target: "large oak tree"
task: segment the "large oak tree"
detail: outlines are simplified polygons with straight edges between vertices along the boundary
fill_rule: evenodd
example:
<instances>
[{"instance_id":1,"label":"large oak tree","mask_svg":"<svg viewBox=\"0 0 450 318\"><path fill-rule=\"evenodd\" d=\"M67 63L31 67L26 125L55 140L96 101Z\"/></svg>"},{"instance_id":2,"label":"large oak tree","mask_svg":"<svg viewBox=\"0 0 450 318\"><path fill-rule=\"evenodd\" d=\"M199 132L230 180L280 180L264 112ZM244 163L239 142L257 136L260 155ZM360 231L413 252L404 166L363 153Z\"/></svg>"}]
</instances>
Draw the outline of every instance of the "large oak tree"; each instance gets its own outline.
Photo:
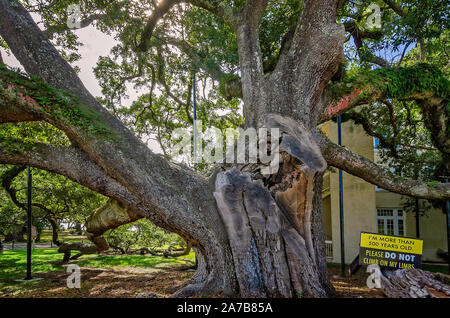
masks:
<instances>
[{"instance_id":1,"label":"large oak tree","mask_svg":"<svg viewBox=\"0 0 450 318\"><path fill-rule=\"evenodd\" d=\"M177 292L175 296L214 294L269 297L326 297L334 293L327 274L322 221L322 177L328 164L390 191L423 199L442 200L450 198L450 186L396 176L384 167L333 143L317 129L319 125L360 105L393 100L413 102L421 109L434 146L442 154L443 162L449 162L450 144L448 136L448 79L432 65L419 64L408 67L392 64L376 54L381 45L375 41L394 39L397 46L418 43L425 57L427 43L445 30L442 16L430 14L439 10L440 1L403 6L393 1L377 1L383 10L383 19L396 26L379 31L364 27L369 2L331 0L277 1L262 0L232 1L203 0L119 1L112 3L101 1L85 1L81 28L93 23L104 32L114 32L120 43L114 50L115 60L103 59L96 72L103 81L105 99L96 99L86 89L69 63L72 55L64 53L76 46L76 40L67 28L65 8L72 1L30 1L0 0L0 35L28 75L15 72L2 65L0 71L0 121L4 126L12 123L43 121L61 130L68 137L69 145L56 145L10 135L7 128L1 130L0 163L31 166L57 173L112 199L110 208L101 209L87 228L90 238L101 249L108 248L102 236L106 230L145 217L157 225L180 235L196 249L199 268L188 286ZM142 115L152 110L154 85L180 106L174 113L183 113L187 122L193 119L189 112L192 70L198 71L214 83L219 83L217 102L224 104L234 98L242 98L244 126L279 128L282 154L281 167L275 175L261 175L259 164L221 167L209 179L186 166L172 163L151 151L124 123L130 114L119 110L125 83L132 81L140 88L150 82L150 93L133 106L141 107L135 119L145 123ZM346 74L352 68L345 60L344 47L350 43L357 48L359 62L371 66ZM42 15L46 28L43 32L31 18L30 11ZM191 69L180 56L192 61Z\"/></svg>"}]
</instances>

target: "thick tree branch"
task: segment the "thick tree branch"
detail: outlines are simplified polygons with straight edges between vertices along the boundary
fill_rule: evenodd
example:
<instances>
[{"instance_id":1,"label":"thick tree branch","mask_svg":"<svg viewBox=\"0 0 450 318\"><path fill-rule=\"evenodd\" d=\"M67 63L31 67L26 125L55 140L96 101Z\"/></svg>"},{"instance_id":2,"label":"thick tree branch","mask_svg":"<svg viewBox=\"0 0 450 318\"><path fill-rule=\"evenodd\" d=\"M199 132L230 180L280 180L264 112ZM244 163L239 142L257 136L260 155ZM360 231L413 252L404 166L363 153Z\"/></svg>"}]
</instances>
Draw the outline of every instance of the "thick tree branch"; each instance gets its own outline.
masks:
<instances>
[{"instance_id":1,"label":"thick tree branch","mask_svg":"<svg viewBox=\"0 0 450 318\"><path fill-rule=\"evenodd\" d=\"M0 123L31 121L39 121L44 119L42 117L36 109L37 105L36 101L28 95L24 94L16 89L17 84L13 85L8 75L14 74L12 72L7 70L5 66L0 64L0 111L1 115L0 119Z\"/></svg>"},{"instance_id":2,"label":"thick tree branch","mask_svg":"<svg viewBox=\"0 0 450 318\"><path fill-rule=\"evenodd\" d=\"M36 24L28 12L16 1L4 0L0 0L0 34L6 42L14 55L24 67L28 74L36 75L55 87L69 91L75 94L88 104L97 104L95 99L86 89L71 67L60 55Z\"/></svg>"},{"instance_id":3,"label":"thick tree branch","mask_svg":"<svg viewBox=\"0 0 450 318\"><path fill-rule=\"evenodd\" d=\"M12 139L0 139L0 164L29 165L41 169L63 175L76 182L94 191L115 199L130 207L137 209L141 202L131 194L125 188L112 178L108 177L102 169L88 158L86 154L78 148L74 147L61 147L40 143L31 144Z\"/></svg>"},{"instance_id":4,"label":"thick tree branch","mask_svg":"<svg viewBox=\"0 0 450 318\"><path fill-rule=\"evenodd\" d=\"M242 77L242 93L245 106L243 111L246 125L256 127L258 110L265 104L264 97L264 73L261 49L259 39L259 25L268 2L267 0L249 0L244 8L238 14L238 21L236 29L236 35L238 47L238 51L240 66Z\"/></svg>"},{"instance_id":5,"label":"thick tree branch","mask_svg":"<svg viewBox=\"0 0 450 318\"><path fill-rule=\"evenodd\" d=\"M444 200L450 198L450 184L430 184L417 180L409 180L395 175L384 167L371 161L364 157L354 153L344 147L336 145L321 133L316 133L316 139L321 149L323 155L328 164L334 167L341 169L370 183L392 192L417 198L435 200Z\"/></svg>"},{"instance_id":6,"label":"thick tree branch","mask_svg":"<svg viewBox=\"0 0 450 318\"><path fill-rule=\"evenodd\" d=\"M253 28L257 28L259 25L264 15L266 8L268 4L268 0L248 0L245 6L239 14L239 20L240 18L239 24L250 23Z\"/></svg>"},{"instance_id":7,"label":"thick tree branch","mask_svg":"<svg viewBox=\"0 0 450 318\"><path fill-rule=\"evenodd\" d=\"M336 72L343 58L343 46L345 39L345 31L343 26L336 23L337 12L340 2L331 0L307 0L303 2L302 9L294 35L288 50L281 54L275 70L270 76L270 85L276 87L278 91L286 90L293 93L292 100L296 101L296 106L289 110L289 114L295 119L314 118L318 112L318 107L323 90L326 84ZM280 99L276 104L286 104L288 100ZM279 112L276 108L270 112Z\"/></svg>"},{"instance_id":8,"label":"thick tree branch","mask_svg":"<svg viewBox=\"0 0 450 318\"><path fill-rule=\"evenodd\" d=\"M182 2L182 0L161 0L158 4L153 11L146 25L145 26L141 36L141 41L137 49L142 52L146 52L149 48L152 35L155 28L158 22L171 8L177 4Z\"/></svg>"},{"instance_id":9,"label":"thick tree branch","mask_svg":"<svg viewBox=\"0 0 450 318\"><path fill-rule=\"evenodd\" d=\"M327 121L356 107L360 105L367 104L380 98L381 92L368 85L364 88L354 87L352 91L341 97L340 97L333 101L325 97L326 102L325 103L326 106L322 114L319 118L319 124ZM342 86L346 86L343 83ZM333 99L336 97L332 97Z\"/></svg>"}]
</instances>

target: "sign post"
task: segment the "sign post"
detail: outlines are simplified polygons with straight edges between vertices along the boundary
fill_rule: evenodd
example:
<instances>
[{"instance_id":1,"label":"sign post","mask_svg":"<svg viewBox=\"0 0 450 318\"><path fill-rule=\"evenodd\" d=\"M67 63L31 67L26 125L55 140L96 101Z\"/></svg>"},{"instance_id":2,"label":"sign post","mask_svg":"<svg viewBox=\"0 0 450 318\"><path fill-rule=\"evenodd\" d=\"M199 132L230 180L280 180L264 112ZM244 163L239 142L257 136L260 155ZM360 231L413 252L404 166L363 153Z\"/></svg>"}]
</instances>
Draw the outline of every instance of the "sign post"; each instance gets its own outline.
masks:
<instances>
[{"instance_id":1,"label":"sign post","mask_svg":"<svg viewBox=\"0 0 450 318\"><path fill-rule=\"evenodd\" d=\"M196 74L194 70L193 79L193 149L194 166L196 166L197 160L197 122L196 124L197 116L197 105L196 90L197 92L196 83Z\"/></svg>"},{"instance_id":2,"label":"sign post","mask_svg":"<svg viewBox=\"0 0 450 318\"><path fill-rule=\"evenodd\" d=\"M27 172L27 227L27 271L25 280L30 280L32 279L31 270L32 237L32 181L31 169L28 165Z\"/></svg>"},{"instance_id":3,"label":"sign post","mask_svg":"<svg viewBox=\"0 0 450 318\"><path fill-rule=\"evenodd\" d=\"M381 267L395 270L397 269L420 268L421 266L423 247L423 240L419 239L396 236L391 236L373 233L361 232L360 247L360 256L359 261L360 265L368 265L375 264Z\"/></svg>"},{"instance_id":4,"label":"sign post","mask_svg":"<svg viewBox=\"0 0 450 318\"><path fill-rule=\"evenodd\" d=\"M339 169L339 198L340 220L340 239L341 261L341 276L345 278L345 249L344 236L345 238L344 231L344 219L343 196L343 174L341 169ZM338 129L338 145L342 147L342 142L341 121L341 117L339 114L337 119Z\"/></svg>"},{"instance_id":5,"label":"sign post","mask_svg":"<svg viewBox=\"0 0 450 318\"><path fill-rule=\"evenodd\" d=\"M447 200L446 203L446 216L447 234L447 259L449 274L450 272L450 200ZM449 179L447 176L445 180L447 184L448 182L449 184Z\"/></svg>"}]
</instances>

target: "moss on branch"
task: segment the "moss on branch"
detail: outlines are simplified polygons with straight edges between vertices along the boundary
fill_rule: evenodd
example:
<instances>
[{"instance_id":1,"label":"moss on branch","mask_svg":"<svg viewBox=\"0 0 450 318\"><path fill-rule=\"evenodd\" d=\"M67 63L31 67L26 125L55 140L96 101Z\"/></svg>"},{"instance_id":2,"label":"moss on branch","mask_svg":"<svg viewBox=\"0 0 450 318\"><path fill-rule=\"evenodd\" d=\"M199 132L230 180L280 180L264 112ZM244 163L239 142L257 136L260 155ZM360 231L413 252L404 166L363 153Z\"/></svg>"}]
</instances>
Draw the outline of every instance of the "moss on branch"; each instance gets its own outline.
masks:
<instances>
[{"instance_id":1,"label":"moss on branch","mask_svg":"<svg viewBox=\"0 0 450 318\"><path fill-rule=\"evenodd\" d=\"M5 66L0 64L0 93L6 97L11 101L15 101L20 105L32 106L34 112L38 112L42 114L44 118L48 118L71 129L80 129L90 137L115 138L115 133L109 128L108 124L96 110L89 106L81 102L79 98L69 92L52 87L37 77L33 76L27 77L22 74L9 70Z\"/></svg>"}]
</instances>

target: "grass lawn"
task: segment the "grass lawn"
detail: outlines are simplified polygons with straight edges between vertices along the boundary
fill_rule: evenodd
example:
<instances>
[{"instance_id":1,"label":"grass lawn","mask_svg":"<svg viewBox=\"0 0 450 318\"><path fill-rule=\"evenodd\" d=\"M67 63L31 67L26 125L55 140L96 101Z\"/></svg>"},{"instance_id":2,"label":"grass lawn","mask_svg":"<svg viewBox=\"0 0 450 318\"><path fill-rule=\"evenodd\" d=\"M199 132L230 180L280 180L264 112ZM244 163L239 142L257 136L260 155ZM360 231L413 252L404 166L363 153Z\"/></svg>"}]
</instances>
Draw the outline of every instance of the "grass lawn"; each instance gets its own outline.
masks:
<instances>
[{"instance_id":1,"label":"grass lawn","mask_svg":"<svg viewBox=\"0 0 450 318\"><path fill-rule=\"evenodd\" d=\"M51 289L55 282L60 285L68 275L65 268L61 265L54 263L62 260L63 254L58 253L56 249L34 249L32 256L32 272L34 277L43 277L47 279L41 281L26 283L18 283L13 280L25 278L26 272L26 249L4 251L0 256L0 297L25 294L28 298L27 292L38 290L46 290ZM146 273L152 271L156 272L161 270L184 265L192 265L195 259L194 253L192 253L179 259L173 258L167 258L148 255L86 255L71 263L76 264L80 266L82 275L89 276L97 276L103 272L112 274L117 271L126 272L133 272L133 271ZM104 284L113 280L105 277L105 282L99 282ZM90 284L85 284L85 286L90 286Z\"/></svg>"},{"instance_id":2,"label":"grass lawn","mask_svg":"<svg viewBox=\"0 0 450 318\"><path fill-rule=\"evenodd\" d=\"M74 234L70 231L64 230L59 233L59 240L65 242L82 242L80 241L88 242L88 240L86 236L82 235L78 235ZM40 243L50 243L52 240L52 231L50 230L43 230L40 237ZM26 239L26 234L25 237Z\"/></svg>"}]
</instances>

